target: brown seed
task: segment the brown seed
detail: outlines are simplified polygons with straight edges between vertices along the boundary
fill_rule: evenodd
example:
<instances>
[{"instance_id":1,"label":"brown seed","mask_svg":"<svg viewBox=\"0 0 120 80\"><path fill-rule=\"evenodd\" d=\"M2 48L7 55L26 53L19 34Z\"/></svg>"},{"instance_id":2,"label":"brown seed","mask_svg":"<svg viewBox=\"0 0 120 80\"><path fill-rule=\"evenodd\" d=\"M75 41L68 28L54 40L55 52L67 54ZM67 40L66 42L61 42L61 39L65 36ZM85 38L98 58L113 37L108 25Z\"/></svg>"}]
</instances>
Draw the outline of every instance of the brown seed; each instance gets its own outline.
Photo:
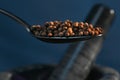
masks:
<instances>
[{"instance_id":1,"label":"brown seed","mask_svg":"<svg viewBox=\"0 0 120 80\"><path fill-rule=\"evenodd\" d=\"M102 34L104 33L104 30L100 27L99 29L101 30L99 31L101 35Z\"/></svg>"},{"instance_id":2,"label":"brown seed","mask_svg":"<svg viewBox=\"0 0 120 80\"><path fill-rule=\"evenodd\" d=\"M58 27L54 26L52 27L55 29Z\"/></svg>"},{"instance_id":3,"label":"brown seed","mask_svg":"<svg viewBox=\"0 0 120 80\"><path fill-rule=\"evenodd\" d=\"M40 29L42 27L39 25L33 25L32 27L36 29Z\"/></svg>"},{"instance_id":4,"label":"brown seed","mask_svg":"<svg viewBox=\"0 0 120 80\"><path fill-rule=\"evenodd\" d=\"M52 22L49 22L50 25L54 25L54 22L50 21Z\"/></svg>"},{"instance_id":5,"label":"brown seed","mask_svg":"<svg viewBox=\"0 0 120 80\"><path fill-rule=\"evenodd\" d=\"M94 36L95 35L95 31L91 31L91 35Z\"/></svg>"},{"instance_id":6,"label":"brown seed","mask_svg":"<svg viewBox=\"0 0 120 80\"><path fill-rule=\"evenodd\" d=\"M86 30L90 33L92 31L91 28L89 28Z\"/></svg>"},{"instance_id":7,"label":"brown seed","mask_svg":"<svg viewBox=\"0 0 120 80\"><path fill-rule=\"evenodd\" d=\"M52 27L54 26L49 26L50 29L54 28Z\"/></svg>"},{"instance_id":8,"label":"brown seed","mask_svg":"<svg viewBox=\"0 0 120 80\"><path fill-rule=\"evenodd\" d=\"M67 25L68 23L69 22L65 21L64 24Z\"/></svg>"},{"instance_id":9,"label":"brown seed","mask_svg":"<svg viewBox=\"0 0 120 80\"><path fill-rule=\"evenodd\" d=\"M69 27L65 26L62 28L66 30L66 29Z\"/></svg>"},{"instance_id":10,"label":"brown seed","mask_svg":"<svg viewBox=\"0 0 120 80\"><path fill-rule=\"evenodd\" d=\"M34 31L34 35L39 35L39 32L38 31Z\"/></svg>"},{"instance_id":11,"label":"brown seed","mask_svg":"<svg viewBox=\"0 0 120 80\"><path fill-rule=\"evenodd\" d=\"M95 35L99 35L99 33L96 29L95 34Z\"/></svg>"},{"instance_id":12,"label":"brown seed","mask_svg":"<svg viewBox=\"0 0 120 80\"><path fill-rule=\"evenodd\" d=\"M68 28L68 31L70 34L74 32L73 31L72 28Z\"/></svg>"},{"instance_id":13,"label":"brown seed","mask_svg":"<svg viewBox=\"0 0 120 80\"><path fill-rule=\"evenodd\" d=\"M67 30L66 30L61 31L65 34Z\"/></svg>"},{"instance_id":14,"label":"brown seed","mask_svg":"<svg viewBox=\"0 0 120 80\"><path fill-rule=\"evenodd\" d=\"M90 33L88 31L84 31L83 33L84 35L88 35Z\"/></svg>"},{"instance_id":15,"label":"brown seed","mask_svg":"<svg viewBox=\"0 0 120 80\"><path fill-rule=\"evenodd\" d=\"M67 23L67 26L70 27L72 25L69 23Z\"/></svg>"},{"instance_id":16,"label":"brown seed","mask_svg":"<svg viewBox=\"0 0 120 80\"><path fill-rule=\"evenodd\" d=\"M79 32L83 31L83 29L78 29L78 33Z\"/></svg>"},{"instance_id":17,"label":"brown seed","mask_svg":"<svg viewBox=\"0 0 120 80\"><path fill-rule=\"evenodd\" d=\"M75 35L75 34L74 32L69 35L73 36Z\"/></svg>"},{"instance_id":18,"label":"brown seed","mask_svg":"<svg viewBox=\"0 0 120 80\"><path fill-rule=\"evenodd\" d=\"M100 27L96 27L96 29L99 33L100 34L104 33L103 32L103 31Z\"/></svg>"},{"instance_id":19,"label":"brown seed","mask_svg":"<svg viewBox=\"0 0 120 80\"><path fill-rule=\"evenodd\" d=\"M79 22L75 22L74 24L73 22L73 26L78 27L79 26Z\"/></svg>"},{"instance_id":20,"label":"brown seed","mask_svg":"<svg viewBox=\"0 0 120 80\"><path fill-rule=\"evenodd\" d=\"M80 21L79 26L84 25L84 24L85 23L81 22Z\"/></svg>"},{"instance_id":21,"label":"brown seed","mask_svg":"<svg viewBox=\"0 0 120 80\"><path fill-rule=\"evenodd\" d=\"M49 30L46 32L51 33L52 33L52 30Z\"/></svg>"},{"instance_id":22,"label":"brown seed","mask_svg":"<svg viewBox=\"0 0 120 80\"><path fill-rule=\"evenodd\" d=\"M92 24L91 24L89 24L89 28L91 28L92 30L93 26Z\"/></svg>"},{"instance_id":23,"label":"brown seed","mask_svg":"<svg viewBox=\"0 0 120 80\"><path fill-rule=\"evenodd\" d=\"M98 31L101 29L98 27L94 28Z\"/></svg>"},{"instance_id":24,"label":"brown seed","mask_svg":"<svg viewBox=\"0 0 120 80\"><path fill-rule=\"evenodd\" d=\"M79 29L75 27L74 29L73 27L73 31L76 32L79 30Z\"/></svg>"},{"instance_id":25,"label":"brown seed","mask_svg":"<svg viewBox=\"0 0 120 80\"><path fill-rule=\"evenodd\" d=\"M81 37L83 35L83 31L80 31L79 34Z\"/></svg>"},{"instance_id":26,"label":"brown seed","mask_svg":"<svg viewBox=\"0 0 120 80\"><path fill-rule=\"evenodd\" d=\"M62 31L62 27L60 27L59 26L58 31Z\"/></svg>"},{"instance_id":27,"label":"brown seed","mask_svg":"<svg viewBox=\"0 0 120 80\"><path fill-rule=\"evenodd\" d=\"M63 32L59 32L59 36L63 36Z\"/></svg>"},{"instance_id":28,"label":"brown seed","mask_svg":"<svg viewBox=\"0 0 120 80\"><path fill-rule=\"evenodd\" d=\"M36 28L36 25L32 25L32 28Z\"/></svg>"},{"instance_id":29,"label":"brown seed","mask_svg":"<svg viewBox=\"0 0 120 80\"><path fill-rule=\"evenodd\" d=\"M95 28L91 28L92 31L95 31Z\"/></svg>"},{"instance_id":30,"label":"brown seed","mask_svg":"<svg viewBox=\"0 0 120 80\"><path fill-rule=\"evenodd\" d=\"M42 32L41 35L42 36L46 36L46 32Z\"/></svg>"},{"instance_id":31,"label":"brown seed","mask_svg":"<svg viewBox=\"0 0 120 80\"><path fill-rule=\"evenodd\" d=\"M58 30L54 30L53 32L54 34L58 33Z\"/></svg>"},{"instance_id":32,"label":"brown seed","mask_svg":"<svg viewBox=\"0 0 120 80\"><path fill-rule=\"evenodd\" d=\"M59 24L59 21L54 21L54 24Z\"/></svg>"},{"instance_id":33,"label":"brown seed","mask_svg":"<svg viewBox=\"0 0 120 80\"><path fill-rule=\"evenodd\" d=\"M59 36L57 35L59 34L54 34L55 37Z\"/></svg>"},{"instance_id":34,"label":"brown seed","mask_svg":"<svg viewBox=\"0 0 120 80\"><path fill-rule=\"evenodd\" d=\"M90 25L86 22L85 21L84 26L88 27Z\"/></svg>"},{"instance_id":35,"label":"brown seed","mask_svg":"<svg viewBox=\"0 0 120 80\"><path fill-rule=\"evenodd\" d=\"M43 25L48 26L49 26L49 22L47 22Z\"/></svg>"},{"instance_id":36,"label":"brown seed","mask_svg":"<svg viewBox=\"0 0 120 80\"><path fill-rule=\"evenodd\" d=\"M34 25L30 28L32 29L41 30L42 27L39 25Z\"/></svg>"},{"instance_id":37,"label":"brown seed","mask_svg":"<svg viewBox=\"0 0 120 80\"><path fill-rule=\"evenodd\" d=\"M71 33L67 32L66 31L65 36L70 36L70 34Z\"/></svg>"},{"instance_id":38,"label":"brown seed","mask_svg":"<svg viewBox=\"0 0 120 80\"><path fill-rule=\"evenodd\" d=\"M100 27L97 27L101 30L104 30Z\"/></svg>"},{"instance_id":39,"label":"brown seed","mask_svg":"<svg viewBox=\"0 0 120 80\"><path fill-rule=\"evenodd\" d=\"M82 25L80 26L78 27L82 29L84 28L84 25Z\"/></svg>"},{"instance_id":40,"label":"brown seed","mask_svg":"<svg viewBox=\"0 0 120 80\"><path fill-rule=\"evenodd\" d=\"M52 33L48 33L48 35L50 38L53 34Z\"/></svg>"},{"instance_id":41,"label":"brown seed","mask_svg":"<svg viewBox=\"0 0 120 80\"><path fill-rule=\"evenodd\" d=\"M99 33L102 34L103 34L103 30L99 30Z\"/></svg>"},{"instance_id":42,"label":"brown seed","mask_svg":"<svg viewBox=\"0 0 120 80\"><path fill-rule=\"evenodd\" d=\"M73 22L69 20L64 21L71 24Z\"/></svg>"}]
</instances>

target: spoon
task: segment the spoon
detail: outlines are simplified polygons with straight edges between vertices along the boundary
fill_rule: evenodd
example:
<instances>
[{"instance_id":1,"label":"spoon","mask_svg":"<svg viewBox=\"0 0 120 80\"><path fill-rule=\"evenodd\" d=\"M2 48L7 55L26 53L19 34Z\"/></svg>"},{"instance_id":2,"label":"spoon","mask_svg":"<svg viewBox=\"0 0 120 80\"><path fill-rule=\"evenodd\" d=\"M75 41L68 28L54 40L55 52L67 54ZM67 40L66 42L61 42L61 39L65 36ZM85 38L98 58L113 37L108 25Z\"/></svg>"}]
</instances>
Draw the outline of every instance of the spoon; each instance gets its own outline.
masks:
<instances>
[{"instance_id":1,"label":"spoon","mask_svg":"<svg viewBox=\"0 0 120 80\"><path fill-rule=\"evenodd\" d=\"M33 36L38 39L45 42L54 43L68 43L72 42L81 41L87 40L97 37L101 37L102 35L102 34L95 36L89 36L91 35L85 36L79 36L65 37L49 37L37 36L33 34L31 29L31 25L26 22L19 17L10 12L0 8L0 13L1 13L9 17L19 23L25 27L28 32L32 34L32 36Z\"/></svg>"}]
</instances>

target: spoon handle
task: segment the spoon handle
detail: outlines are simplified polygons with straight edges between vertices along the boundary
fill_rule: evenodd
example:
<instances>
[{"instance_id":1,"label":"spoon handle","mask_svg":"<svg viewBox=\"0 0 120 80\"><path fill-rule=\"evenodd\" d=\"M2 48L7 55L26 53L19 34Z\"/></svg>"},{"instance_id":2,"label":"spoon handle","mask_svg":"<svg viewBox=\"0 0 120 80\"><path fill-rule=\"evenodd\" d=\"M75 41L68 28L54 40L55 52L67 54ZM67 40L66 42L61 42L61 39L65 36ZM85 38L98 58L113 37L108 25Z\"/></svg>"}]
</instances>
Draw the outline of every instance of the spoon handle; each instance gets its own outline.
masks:
<instances>
[{"instance_id":1,"label":"spoon handle","mask_svg":"<svg viewBox=\"0 0 120 80\"><path fill-rule=\"evenodd\" d=\"M0 13L1 13L9 17L19 23L24 26L27 30L28 31L30 32L30 25L26 22L17 16L10 12L0 8Z\"/></svg>"}]
</instances>

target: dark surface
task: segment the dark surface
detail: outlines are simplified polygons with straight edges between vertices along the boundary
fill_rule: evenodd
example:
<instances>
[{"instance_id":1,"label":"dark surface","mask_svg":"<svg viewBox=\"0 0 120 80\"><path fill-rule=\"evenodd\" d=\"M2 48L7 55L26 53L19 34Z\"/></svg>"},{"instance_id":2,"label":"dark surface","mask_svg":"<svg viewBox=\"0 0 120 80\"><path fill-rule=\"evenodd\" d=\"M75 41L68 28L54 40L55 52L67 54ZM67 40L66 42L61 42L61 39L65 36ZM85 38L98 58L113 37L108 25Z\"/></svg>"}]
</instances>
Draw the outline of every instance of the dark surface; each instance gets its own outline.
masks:
<instances>
[{"instance_id":1,"label":"dark surface","mask_svg":"<svg viewBox=\"0 0 120 80\"><path fill-rule=\"evenodd\" d=\"M17 80L18 76L26 80L47 80L48 78L56 67L56 65L31 65L29 66L23 67L15 69L11 71L13 73L12 80Z\"/></svg>"},{"instance_id":2,"label":"dark surface","mask_svg":"<svg viewBox=\"0 0 120 80\"><path fill-rule=\"evenodd\" d=\"M0 3L0 7L3 8L4 8L14 13L22 18L31 24L41 24L47 21L56 20L62 20L69 19L75 21L83 21L86 16L93 5L97 3L103 3L109 6L114 9L115 9L117 15L113 25L107 37L101 52L97 60L97 63L104 65L106 65L114 68L120 71L119 67L120 65L119 59L120 47L120 43L119 26L120 26L119 22L120 16L119 17L120 12L119 5L119 0L115 1L103 0L99 1L95 0L88 0L90 1L82 0L83 1L75 0L71 1L67 0L58 0L60 1L55 0L51 1L47 0L42 0L40 1L36 0L31 0L28 2L23 0L19 1L15 1L15 0L11 2L10 1L8 2L4 0L1 0ZM69 44L55 44L45 43L34 38L26 32L25 28L20 25L7 17L0 15L0 71L4 71L7 70L21 66L24 66L30 64L49 63L58 63L59 61L65 53L66 50Z\"/></svg>"},{"instance_id":3,"label":"dark surface","mask_svg":"<svg viewBox=\"0 0 120 80\"><path fill-rule=\"evenodd\" d=\"M47 77L51 76L51 72L58 66L54 65L40 65L34 66L36 65L32 66L31 64L31 67L27 66L29 67L20 68L13 70L14 74L12 76L12 80L16 80L20 79L21 80L51 80ZM119 73L115 71L115 70L108 67L96 65L93 65L89 74L88 73L88 77L84 80L119 80ZM84 76L80 75L79 76L74 73L74 75L75 76L69 76L69 80L82 80L82 77ZM33 74L34 72L34 76ZM75 78L73 79L73 77ZM56 80L58 80L57 78Z\"/></svg>"},{"instance_id":4,"label":"dark surface","mask_svg":"<svg viewBox=\"0 0 120 80\"><path fill-rule=\"evenodd\" d=\"M50 74L55 67L56 69L56 65L31 65L29 66L23 67L15 69L11 72L6 72L0 73L0 79L3 80L48 80L48 78L50 75ZM89 75L88 76L85 80L119 80L119 73L115 71L115 70L108 67L98 66L100 65L94 65L91 70ZM76 77L75 80L80 80L81 76L78 77L80 78ZM72 77L74 76L69 76Z\"/></svg>"}]
</instances>

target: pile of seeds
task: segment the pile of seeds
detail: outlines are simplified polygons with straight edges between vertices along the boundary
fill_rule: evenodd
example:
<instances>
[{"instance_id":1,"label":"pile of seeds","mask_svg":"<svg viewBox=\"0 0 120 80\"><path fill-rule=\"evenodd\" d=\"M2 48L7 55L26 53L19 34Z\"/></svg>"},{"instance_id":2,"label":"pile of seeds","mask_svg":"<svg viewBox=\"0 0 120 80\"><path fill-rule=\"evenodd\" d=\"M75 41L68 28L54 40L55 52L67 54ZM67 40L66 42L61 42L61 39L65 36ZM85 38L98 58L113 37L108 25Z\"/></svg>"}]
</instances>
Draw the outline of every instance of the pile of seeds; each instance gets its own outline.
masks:
<instances>
[{"instance_id":1,"label":"pile of seeds","mask_svg":"<svg viewBox=\"0 0 120 80\"><path fill-rule=\"evenodd\" d=\"M62 37L77 36L86 36L90 35L91 36L95 36L103 33L103 31L101 27L93 27L93 25L91 24L89 24L85 22L86 23L80 22L73 22L69 20L67 20L63 22L61 21L54 21L46 22L43 26L37 25L33 25L31 28L31 30L35 36L41 36L54 37L52 36L57 37Z\"/></svg>"}]
</instances>

